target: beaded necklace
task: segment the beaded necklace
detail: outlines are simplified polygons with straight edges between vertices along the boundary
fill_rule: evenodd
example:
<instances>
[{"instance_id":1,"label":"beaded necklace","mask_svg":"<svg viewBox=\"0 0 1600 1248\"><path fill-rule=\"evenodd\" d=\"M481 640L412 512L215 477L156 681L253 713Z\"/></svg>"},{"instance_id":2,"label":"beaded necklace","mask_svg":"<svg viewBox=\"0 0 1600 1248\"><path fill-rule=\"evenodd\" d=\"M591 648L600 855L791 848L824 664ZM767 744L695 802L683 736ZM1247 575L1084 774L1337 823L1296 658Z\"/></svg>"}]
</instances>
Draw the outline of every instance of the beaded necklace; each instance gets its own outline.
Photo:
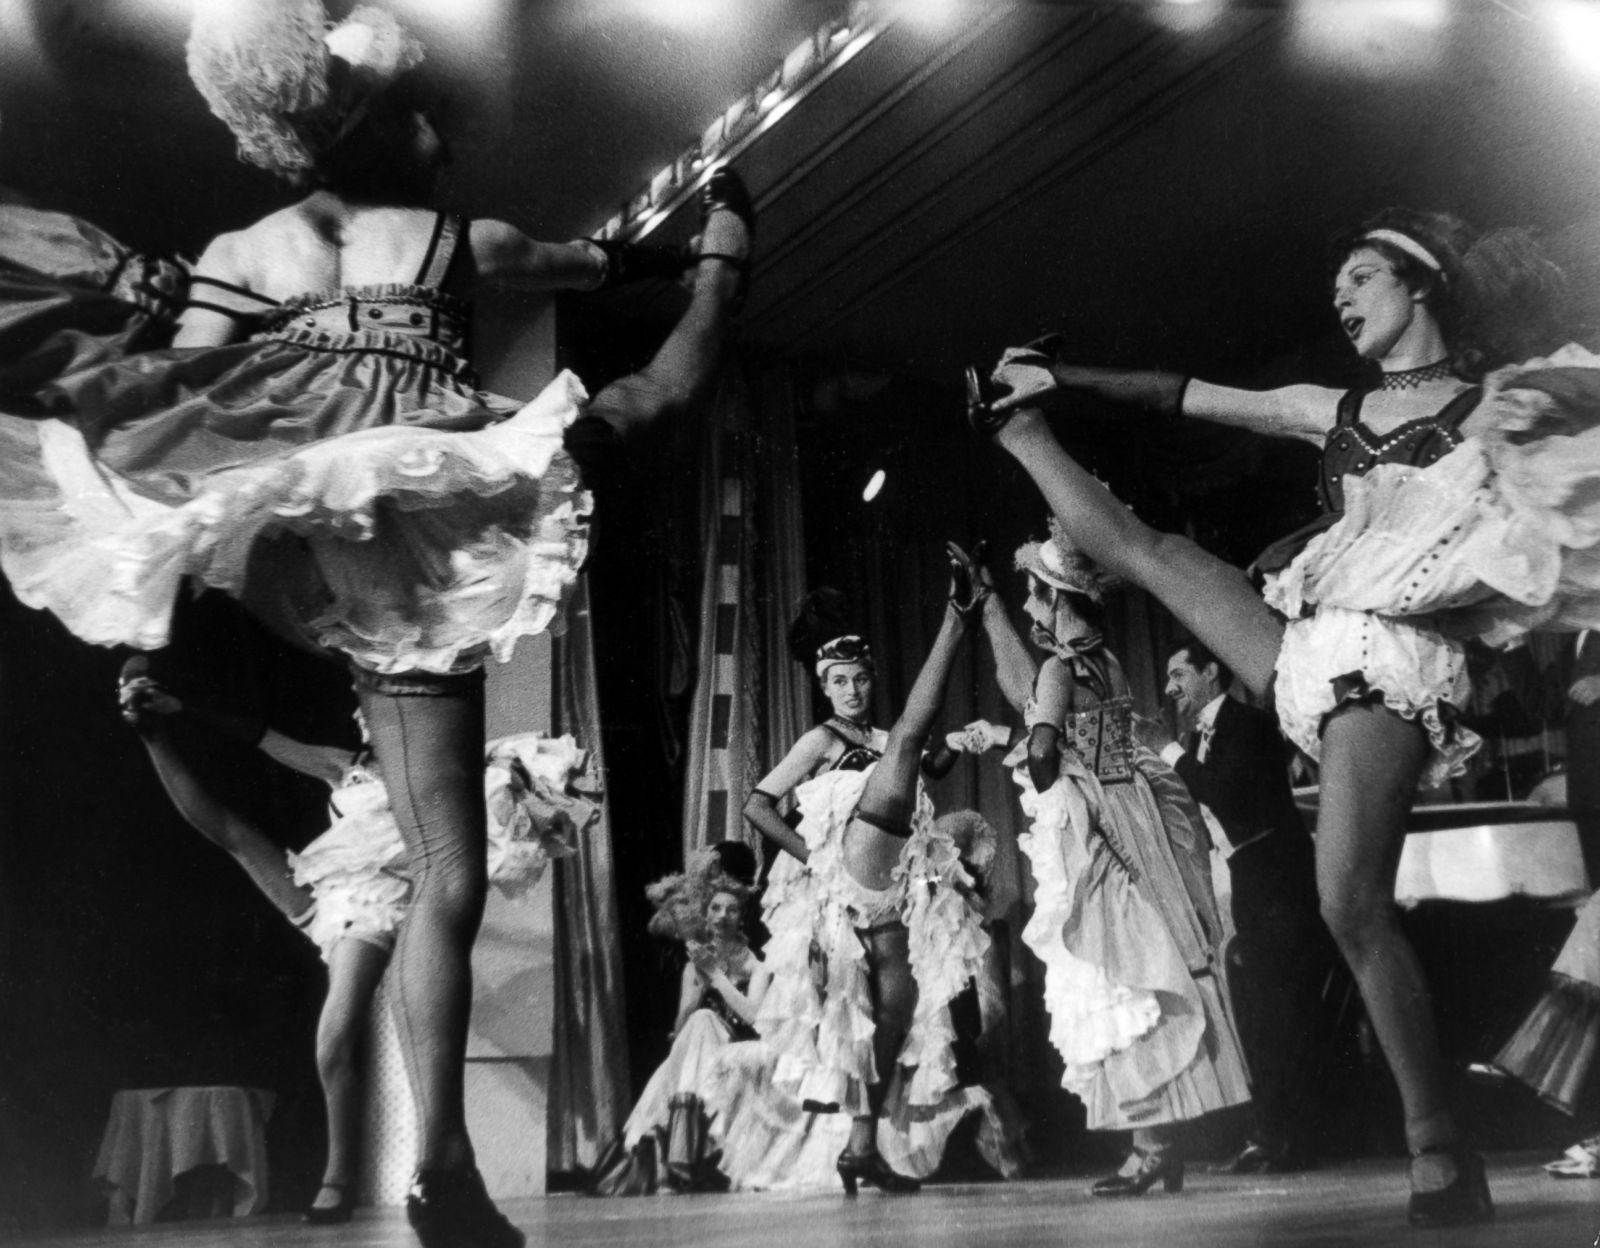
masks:
<instances>
[{"instance_id":1,"label":"beaded necklace","mask_svg":"<svg viewBox=\"0 0 1600 1248\"><path fill-rule=\"evenodd\" d=\"M1401 391L1414 389L1428 382L1452 379L1453 375L1448 360L1441 360L1430 364L1415 368L1384 373L1377 389L1385 391Z\"/></svg>"}]
</instances>

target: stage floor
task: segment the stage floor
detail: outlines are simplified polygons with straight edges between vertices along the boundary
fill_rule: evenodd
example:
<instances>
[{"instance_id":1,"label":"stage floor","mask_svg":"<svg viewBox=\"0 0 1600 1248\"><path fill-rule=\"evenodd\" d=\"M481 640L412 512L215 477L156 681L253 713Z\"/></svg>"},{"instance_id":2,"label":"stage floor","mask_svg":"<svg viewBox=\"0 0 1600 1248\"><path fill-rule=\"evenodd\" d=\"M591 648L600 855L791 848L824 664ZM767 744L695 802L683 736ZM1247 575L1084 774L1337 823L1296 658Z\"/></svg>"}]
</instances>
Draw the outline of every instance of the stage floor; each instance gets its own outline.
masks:
<instances>
[{"instance_id":1,"label":"stage floor","mask_svg":"<svg viewBox=\"0 0 1600 1248\"><path fill-rule=\"evenodd\" d=\"M599 1200L570 1194L508 1203L505 1210L527 1234L530 1248L612 1248L627 1245L673 1248L821 1248L834 1245L1038 1248L1251 1248L1268 1245L1356 1245L1362 1248L1455 1248L1594 1248L1600 1236L1600 1180L1554 1180L1538 1169L1545 1155L1516 1154L1489 1158L1498 1219L1485 1227L1429 1232L1414 1231L1404 1221L1405 1176L1400 1160L1353 1162L1293 1177L1242 1178L1190 1172L1184 1193L1170 1197L1154 1191L1137 1200L1105 1201L1088 1197L1086 1177L930 1187L917 1197L810 1195L800 1197L748 1194ZM344 1228L310 1228L289 1217L266 1217L60 1234L24 1242L63 1248L166 1248L298 1246L321 1248L417 1248L400 1210L364 1211Z\"/></svg>"}]
</instances>

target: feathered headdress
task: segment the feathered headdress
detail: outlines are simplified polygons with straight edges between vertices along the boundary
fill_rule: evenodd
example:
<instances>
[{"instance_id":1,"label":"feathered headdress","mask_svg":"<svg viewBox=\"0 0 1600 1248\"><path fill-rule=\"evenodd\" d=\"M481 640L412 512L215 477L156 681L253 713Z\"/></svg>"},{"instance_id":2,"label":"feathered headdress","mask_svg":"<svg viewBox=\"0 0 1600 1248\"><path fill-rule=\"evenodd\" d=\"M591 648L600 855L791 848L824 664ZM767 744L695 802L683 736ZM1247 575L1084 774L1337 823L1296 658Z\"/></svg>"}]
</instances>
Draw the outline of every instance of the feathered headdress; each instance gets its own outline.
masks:
<instances>
[{"instance_id":1,"label":"feathered headdress","mask_svg":"<svg viewBox=\"0 0 1600 1248\"><path fill-rule=\"evenodd\" d=\"M713 897L719 893L728 893L743 902L748 899L751 889L724 871L720 855L708 848L691 855L684 872L668 876L646 887L646 896L656 908L647 928L651 933L668 939L706 941L710 935L706 921L706 911Z\"/></svg>"},{"instance_id":2,"label":"feathered headdress","mask_svg":"<svg viewBox=\"0 0 1600 1248\"><path fill-rule=\"evenodd\" d=\"M1017 569L1029 573L1044 583L1058 589L1083 595L1096 603L1102 603L1108 593L1121 585L1120 579L1102 568L1091 559L1073 542L1055 516L1050 515L1048 522L1050 536L1047 540L1024 543L1016 552L1014 562Z\"/></svg>"},{"instance_id":3,"label":"feathered headdress","mask_svg":"<svg viewBox=\"0 0 1600 1248\"><path fill-rule=\"evenodd\" d=\"M203 0L196 13L187 47L188 71L212 112L233 131L241 159L284 177L312 170L319 154L337 142L361 119L374 96L423 60L423 46L387 11L368 5L358 6L344 22L330 26L320 0Z\"/></svg>"}]
</instances>

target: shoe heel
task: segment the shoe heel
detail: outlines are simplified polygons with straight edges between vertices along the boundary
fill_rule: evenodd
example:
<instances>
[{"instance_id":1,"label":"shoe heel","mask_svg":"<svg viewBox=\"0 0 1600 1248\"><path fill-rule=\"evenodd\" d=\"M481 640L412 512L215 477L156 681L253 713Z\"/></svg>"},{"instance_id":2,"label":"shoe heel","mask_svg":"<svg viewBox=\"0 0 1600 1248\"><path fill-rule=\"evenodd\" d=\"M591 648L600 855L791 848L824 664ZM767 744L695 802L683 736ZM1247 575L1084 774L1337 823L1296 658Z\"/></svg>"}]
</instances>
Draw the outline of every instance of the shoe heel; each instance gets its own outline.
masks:
<instances>
[{"instance_id":1,"label":"shoe heel","mask_svg":"<svg viewBox=\"0 0 1600 1248\"><path fill-rule=\"evenodd\" d=\"M1168 1166L1162 1180L1164 1192L1171 1194L1181 1192L1184 1184L1184 1163L1180 1160Z\"/></svg>"},{"instance_id":2,"label":"shoe heel","mask_svg":"<svg viewBox=\"0 0 1600 1248\"><path fill-rule=\"evenodd\" d=\"M858 1193L858 1181L855 1173L840 1166L838 1172L846 1197L856 1197Z\"/></svg>"}]
</instances>

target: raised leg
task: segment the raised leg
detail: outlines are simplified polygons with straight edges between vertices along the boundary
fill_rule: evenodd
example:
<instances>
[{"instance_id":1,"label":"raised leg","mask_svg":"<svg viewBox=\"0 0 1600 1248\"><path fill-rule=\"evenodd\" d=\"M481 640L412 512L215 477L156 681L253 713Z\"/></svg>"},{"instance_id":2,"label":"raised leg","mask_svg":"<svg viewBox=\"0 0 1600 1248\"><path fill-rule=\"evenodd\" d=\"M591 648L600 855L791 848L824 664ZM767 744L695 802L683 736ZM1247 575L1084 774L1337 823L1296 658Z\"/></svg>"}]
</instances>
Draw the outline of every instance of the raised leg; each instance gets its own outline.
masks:
<instances>
[{"instance_id":1,"label":"raised leg","mask_svg":"<svg viewBox=\"0 0 1600 1248\"><path fill-rule=\"evenodd\" d=\"M1037 409L1019 410L995 435L996 442L1016 459L1032 477L1055 516L1078 545L1099 564L1155 596L1196 637L1221 658L1257 697L1270 687L1284 626L1265 604L1241 570L1208 553L1187 538L1154 530L1136 517L1099 482L1066 454Z\"/></svg>"},{"instance_id":2,"label":"raised leg","mask_svg":"<svg viewBox=\"0 0 1600 1248\"><path fill-rule=\"evenodd\" d=\"M728 333L728 326L741 294L743 275L735 261L709 257L697 263L690 305L648 365L604 387L592 399L589 410L626 438L637 436L656 422L676 415L697 398L714 376ZM702 236L702 252L726 256L748 256L751 248L751 229L737 213L725 208L714 208L707 217Z\"/></svg>"},{"instance_id":3,"label":"raised leg","mask_svg":"<svg viewBox=\"0 0 1600 1248\"><path fill-rule=\"evenodd\" d=\"M890 731L883 755L866 784L858 809L884 824L906 825L914 808L918 770L922 749L940 711L951 670L966 629L965 619L952 608L947 607L939 632L911 690L901 714ZM887 888L904 840L858 818L851 821L843 842L844 863L852 876L866 888Z\"/></svg>"},{"instance_id":4,"label":"raised leg","mask_svg":"<svg viewBox=\"0 0 1600 1248\"><path fill-rule=\"evenodd\" d=\"M294 883L283 849L241 813L222 804L189 765L175 741L164 716L148 711L129 715L138 730L162 784L178 811L203 837L229 854L270 902L292 921L301 919L313 904L311 891Z\"/></svg>"}]
</instances>

